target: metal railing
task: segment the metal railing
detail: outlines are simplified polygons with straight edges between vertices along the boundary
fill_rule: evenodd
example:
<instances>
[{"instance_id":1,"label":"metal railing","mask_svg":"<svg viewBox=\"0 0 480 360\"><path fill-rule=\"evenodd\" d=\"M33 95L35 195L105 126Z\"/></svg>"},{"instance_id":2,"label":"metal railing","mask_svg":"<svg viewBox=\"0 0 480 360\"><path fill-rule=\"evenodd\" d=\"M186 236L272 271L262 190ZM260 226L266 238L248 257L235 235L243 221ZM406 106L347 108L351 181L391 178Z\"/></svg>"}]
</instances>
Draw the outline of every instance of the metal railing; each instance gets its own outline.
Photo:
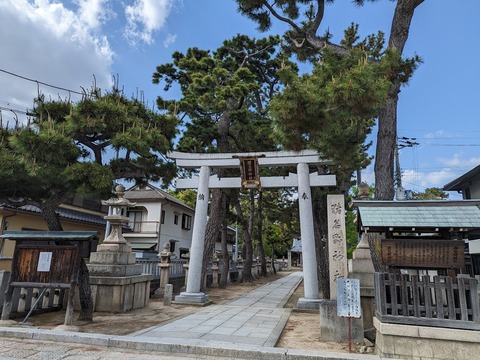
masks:
<instances>
[{"instance_id":1,"label":"metal railing","mask_svg":"<svg viewBox=\"0 0 480 360\"><path fill-rule=\"evenodd\" d=\"M130 231L126 231L127 235L129 232L132 233L149 233L149 234L153 233L158 234L159 230L159 226L160 222L158 221L134 221L136 222L129 223L128 226L130 230Z\"/></svg>"},{"instance_id":2,"label":"metal railing","mask_svg":"<svg viewBox=\"0 0 480 360\"><path fill-rule=\"evenodd\" d=\"M136 259L136 263L142 265L143 267L142 273L153 275L155 279L160 277L160 269L159 265L160 263L160 259L157 259ZM169 270L170 276L185 276L185 271L183 265L186 264L186 260L180 259L172 259L170 262L170 266Z\"/></svg>"}]
</instances>

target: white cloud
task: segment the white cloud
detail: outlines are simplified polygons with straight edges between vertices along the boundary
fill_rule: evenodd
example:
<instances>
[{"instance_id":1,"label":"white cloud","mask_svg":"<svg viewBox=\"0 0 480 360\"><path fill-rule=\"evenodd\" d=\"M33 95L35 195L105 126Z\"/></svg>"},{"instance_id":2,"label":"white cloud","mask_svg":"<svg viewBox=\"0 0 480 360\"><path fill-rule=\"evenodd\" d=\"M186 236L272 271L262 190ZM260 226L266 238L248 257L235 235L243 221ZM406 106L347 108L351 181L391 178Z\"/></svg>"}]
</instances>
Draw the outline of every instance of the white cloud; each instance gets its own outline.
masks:
<instances>
[{"instance_id":1,"label":"white cloud","mask_svg":"<svg viewBox=\"0 0 480 360\"><path fill-rule=\"evenodd\" d=\"M466 158L461 154L456 153L450 158L439 158L437 161L445 166L454 167L461 167L463 168L468 167L466 168L471 167L472 168L479 165L480 163L480 157L470 157Z\"/></svg>"},{"instance_id":2,"label":"white cloud","mask_svg":"<svg viewBox=\"0 0 480 360\"><path fill-rule=\"evenodd\" d=\"M448 168L444 168L436 171L426 172L417 172L414 170L408 170L402 171L402 183L405 183L404 188L408 189L416 186L421 187L420 191L423 191L424 188L437 187L443 187L447 183L457 176L458 172ZM417 189L413 189L417 191Z\"/></svg>"},{"instance_id":3,"label":"white cloud","mask_svg":"<svg viewBox=\"0 0 480 360\"><path fill-rule=\"evenodd\" d=\"M147 44L153 44L153 32L160 30L165 26L166 20L173 6L174 0L135 0L133 4L125 6L125 14L127 21L127 25L124 34L125 38L131 43L135 43L138 39Z\"/></svg>"},{"instance_id":4,"label":"white cloud","mask_svg":"<svg viewBox=\"0 0 480 360\"><path fill-rule=\"evenodd\" d=\"M33 2L25 0L0 0L0 23L3 29L9 29L9 31L0 31L0 44L2 56L0 68L27 78L81 92L81 87L90 88L95 75L97 85L102 88L111 88L111 67L114 55L106 36L96 31L105 13L101 1L87 0L79 1L78 13L58 2L47 0L37 0ZM5 73L0 71L0 106L21 109L31 108L34 98L37 94L37 84ZM72 94L60 90L38 85L40 91L54 98L60 97L65 98ZM4 120L13 114L3 109L2 113ZM85 10L87 5L94 5L94 9L90 11Z\"/></svg>"},{"instance_id":5,"label":"white cloud","mask_svg":"<svg viewBox=\"0 0 480 360\"><path fill-rule=\"evenodd\" d=\"M79 16L82 22L86 24L89 28L94 29L98 29L107 21L112 17L115 17L116 15L112 8L108 6L109 4L109 0L77 0L79 8Z\"/></svg>"},{"instance_id":6,"label":"white cloud","mask_svg":"<svg viewBox=\"0 0 480 360\"><path fill-rule=\"evenodd\" d=\"M453 139L460 138L462 137L461 133L452 131L442 130L438 130L436 131L427 133L425 136L426 139Z\"/></svg>"},{"instance_id":7,"label":"white cloud","mask_svg":"<svg viewBox=\"0 0 480 360\"><path fill-rule=\"evenodd\" d=\"M176 41L177 35L173 34L168 34L163 43L166 48L167 48L171 45Z\"/></svg>"}]
</instances>

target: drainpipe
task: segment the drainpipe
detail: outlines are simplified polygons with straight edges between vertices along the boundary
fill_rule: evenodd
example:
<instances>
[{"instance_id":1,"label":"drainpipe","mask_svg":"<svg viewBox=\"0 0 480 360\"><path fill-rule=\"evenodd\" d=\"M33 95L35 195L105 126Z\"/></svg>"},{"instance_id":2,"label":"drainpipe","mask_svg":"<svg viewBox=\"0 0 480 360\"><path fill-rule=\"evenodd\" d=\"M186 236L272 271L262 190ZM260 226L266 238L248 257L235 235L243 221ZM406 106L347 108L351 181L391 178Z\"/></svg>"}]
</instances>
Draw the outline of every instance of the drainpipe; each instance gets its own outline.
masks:
<instances>
[{"instance_id":1,"label":"drainpipe","mask_svg":"<svg viewBox=\"0 0 480 360\"><path fill-rule=\"evenodd\" d=\"M2 216L2 220L0 226L0 235L2 235L3 234L7 223L6 219L17 215L17 212L13 212L9 214ZM4 238L1 242L0 240L0 257L3 253L3 250L5 242Z\"/></svg>"},{"instance_id":2,"label":"drainpipe","mask_svg":"<svg viewBox=\"0 0 480 360\"><path fill-rule=\"evenodd\" d=\"M161 203L160 210L160 216L158 224L158 228L157 245L157 253L160 253L160 245L161 235L162 221L163 203ZM168 204L168 199L167 202Z\"/></svg>"},{"instance_id":3,"label":"drainpipe","mask_svg":"<svg viewBox=\"0 0 480 360\"><path fill-rule=\"evenodd\" d=\"M3 234L7 223L6 219L10 217L12 217L17 215L17 212L13 212L11 213L3 216L2 219L0 231L0 235Z\"/></svg>"}]
</instances>

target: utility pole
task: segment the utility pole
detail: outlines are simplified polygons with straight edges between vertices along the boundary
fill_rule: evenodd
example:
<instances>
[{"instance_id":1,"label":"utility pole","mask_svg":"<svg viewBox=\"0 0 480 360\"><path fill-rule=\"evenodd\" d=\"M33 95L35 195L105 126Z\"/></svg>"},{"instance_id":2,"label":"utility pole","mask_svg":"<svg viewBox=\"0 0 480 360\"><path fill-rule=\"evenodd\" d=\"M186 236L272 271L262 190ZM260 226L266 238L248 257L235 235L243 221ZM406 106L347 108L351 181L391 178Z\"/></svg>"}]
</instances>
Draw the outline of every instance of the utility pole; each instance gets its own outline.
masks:
<instances>
[{"instance_id":1,"label":"utility pole","mask_svg":"<svg viewBox=\"0 0 480 360\"><path fill-rule=\"evenodd\" d=\"M397 200L405 200L405 195L404 190L402 186L401 172L401 168L399 158L399 150L409 147L413 147L420 144L416 140L416 138L398 137L397 142L395 149L395 172L396 192L396 196Z\"/></svg>"}]
</instances>

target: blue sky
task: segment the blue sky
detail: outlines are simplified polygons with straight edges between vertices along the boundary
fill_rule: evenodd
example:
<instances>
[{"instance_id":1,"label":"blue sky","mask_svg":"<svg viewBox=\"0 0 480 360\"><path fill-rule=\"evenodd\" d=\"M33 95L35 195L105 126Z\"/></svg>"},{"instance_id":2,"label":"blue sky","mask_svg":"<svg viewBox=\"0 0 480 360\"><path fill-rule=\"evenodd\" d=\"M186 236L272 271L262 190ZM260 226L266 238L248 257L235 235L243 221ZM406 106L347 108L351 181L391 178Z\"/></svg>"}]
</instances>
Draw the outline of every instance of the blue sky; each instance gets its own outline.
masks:
<instances>
[{"instance_id":1,"label":"blue sky","mask_svg":"<svg viewBox=\"0 0 480 360\"><path fill-rule=\"evenodd\" d=\"M237 13L235 0L75 0L71 1L35 0L0 0L0 40L2 56L0 60L0 107L3 121L12 121L13 109L22 120L22 112L31 107L38 88L49 96L75 99L77 95L22 79L5 72L9 72L44 83L76 91L90 87L94 74L98 86L110 88L113 76L119 75L119 82L128 94L142 93L146 101L153 105L157 95L161 94L161 87L150 82L156 66L171 60L171 54L176 50L183 51L194 46L215 51L224 40L241 33L260 38L263 34L257 33L255 24ZM410 56L416 53L424 60L407 87L402 89L398 110L398 135L417 139L418 147L402 149L400 156L405 188L420 191L427 187L442 186L480 163L480 133L478 103L480 92L480 50L478 18L480 14L480 0L463 0L459 2L444 0L427 0L416 10L404 54ZM388 37L395 1L381 0L358 8L346 0L337 0L335 4L327 6L321 32L328 28L336 40L341 38L344 29L352 22L359 23L362 36L382 30ZM373 169L368 167L363 173L363 180L373 183ZM276 21L270 32L282 34L286 27Z\"/></svg>"}]
</instances>

